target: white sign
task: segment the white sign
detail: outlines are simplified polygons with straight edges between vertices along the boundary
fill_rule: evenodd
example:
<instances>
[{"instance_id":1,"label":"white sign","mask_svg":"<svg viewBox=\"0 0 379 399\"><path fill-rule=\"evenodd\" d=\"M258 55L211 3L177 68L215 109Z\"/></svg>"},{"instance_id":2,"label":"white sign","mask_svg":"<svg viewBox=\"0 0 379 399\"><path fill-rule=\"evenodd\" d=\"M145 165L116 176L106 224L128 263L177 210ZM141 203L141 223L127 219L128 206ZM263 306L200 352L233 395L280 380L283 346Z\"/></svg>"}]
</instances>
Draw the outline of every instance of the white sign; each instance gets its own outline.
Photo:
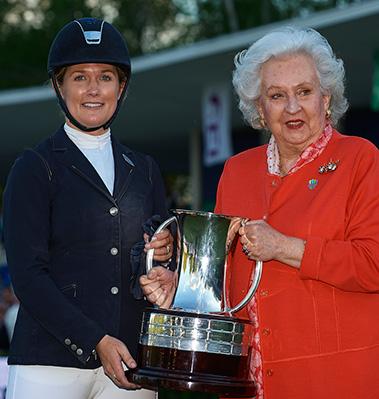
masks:
<instances>
[{"instance_id":1,"label":"white sign","mask_svg":"<svg viewBox=\"0 0 379 399\"><path fill-rule=\"evenodd\" d=\"M204 143L203 161L206 166L212 166L223 162L232 155L230 124L230 91L227 84L206 88L203 94L202 105L203 144Z\"/></svg>"}]
</instances>

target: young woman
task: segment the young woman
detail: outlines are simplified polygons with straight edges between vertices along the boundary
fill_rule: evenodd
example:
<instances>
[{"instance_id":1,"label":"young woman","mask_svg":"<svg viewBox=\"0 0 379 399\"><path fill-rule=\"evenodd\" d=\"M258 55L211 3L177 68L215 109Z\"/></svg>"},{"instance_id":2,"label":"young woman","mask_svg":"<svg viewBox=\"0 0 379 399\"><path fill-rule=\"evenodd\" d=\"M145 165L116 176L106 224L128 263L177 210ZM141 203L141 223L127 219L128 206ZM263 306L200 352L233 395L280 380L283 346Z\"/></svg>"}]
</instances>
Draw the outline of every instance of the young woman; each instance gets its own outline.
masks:
<instances>
[{"instance_id":1,"label":"young woman","mask_svg":"<svg viewBox=\"0 0 379 399\"><path fill-rule=\"evenodd\" d=\"M108 23L94 18L85 18L70 22L58 33L51 47L48 62L48 72L66 118L64 126L32 150L25 151L15 163L9 176L4 199L4 231L7 254L12 280L20 306L9 357L10 371L7 399L73 399L154 398L153 391L141 390L125 378L124 369L134 367L142 311L146 305L145 300L136 300L131 293L130 282L136 278L131 269L130 252L134 244L143 240L142 222L156 214L166 215L164 188L158 167L150 157L133 151L119 143L109 129L122 103L131 74L130 61L126 44L118 31ZM170 239L167 232L162 232L152 244L156 249L155 261L166 261L171 257Z\"/></svg>"}]
</instances>

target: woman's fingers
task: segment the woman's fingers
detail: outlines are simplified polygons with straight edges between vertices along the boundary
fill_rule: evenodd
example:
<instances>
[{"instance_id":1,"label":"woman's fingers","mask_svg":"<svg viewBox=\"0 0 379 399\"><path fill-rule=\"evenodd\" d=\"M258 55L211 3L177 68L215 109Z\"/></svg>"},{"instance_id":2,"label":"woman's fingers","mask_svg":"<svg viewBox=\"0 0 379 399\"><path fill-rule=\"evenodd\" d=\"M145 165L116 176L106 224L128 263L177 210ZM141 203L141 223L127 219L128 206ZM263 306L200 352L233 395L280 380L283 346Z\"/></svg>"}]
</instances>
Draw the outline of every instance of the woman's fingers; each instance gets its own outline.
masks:
<instances>
[{"instance_id":1,"label":"woman's fingers","mask_svg":"<svg viewBox=\"0 0 379 399\"><path fill-rule=\"evenodd\" d=\"M238 217L236 217L232 219L228 230L226 244L226 252L228 253L230 249L235 237L238 232L241 225L241 221L242 219Z\"/></svg>"},{"instance_id":2,"label":"woman's fingers","mask_svg":"<svg viewBox=\"0 0 379 399\"><path fill-rule=\"evenodd\" d=\"M154 260L161 262L165 262L169 260L172 256L173 252L173 238L171 234L168 229L165 229L161 232L156 234L152 237L150 241L145 244L145 252L153 248L154 250Z\"/></svg>"},{"instance_id":3,"label":"woman's fingers","mask_svg":"<svg viewBox=\"0 0 379 399\"><path fill-rule=\"evenodd\" d=\"M278 258L283 250L284 248L284 240L285 236L270 225L264 220L250 220L245 225L240 228L239 232L241 236L240 240L242 245L242 251L250 258L248 259L266 261Z\"/></svg>"},{"instance_id":4,"label":"woman's fingers","mask_svg":"<svg viewBox=\"0 0 379 399\"><path fill-rule=\"evenodd\" d=\"M166 307L170 306L176 287L176 274L168 269L158 266L149 271L149 273L140 277L140 282L141 288L148 301L161 307Z\"/></svg>"},{"instance_id":5,"label":"woman's fingers","mask_svg":"<svg viewBox=\"0 0 379 399\"><path fill-rule=\"evenodd\" d=\"M143 276L141 276L140 280L140 284L144 294L146 296L151 294L155 291L160 288L161 284L160 282L156 281L151 281L147 279Z\"/></svg>"},{"instance_id":6,"label":"woman's fingers","mask_svg":"<svg viewBox=\"0 0 379 399\"><path fill-rule=\"evenodd\" d=\"M139 386L128 381L125 375L125 371L123 366L123 362L128 368L136 368L136 363L130 354L127 348L123 342L111 336L105 335L96 346L97 355L98 354L102 364L105 373L118 387L128 389L139 389Z\"/></svg>"}]
</instances>

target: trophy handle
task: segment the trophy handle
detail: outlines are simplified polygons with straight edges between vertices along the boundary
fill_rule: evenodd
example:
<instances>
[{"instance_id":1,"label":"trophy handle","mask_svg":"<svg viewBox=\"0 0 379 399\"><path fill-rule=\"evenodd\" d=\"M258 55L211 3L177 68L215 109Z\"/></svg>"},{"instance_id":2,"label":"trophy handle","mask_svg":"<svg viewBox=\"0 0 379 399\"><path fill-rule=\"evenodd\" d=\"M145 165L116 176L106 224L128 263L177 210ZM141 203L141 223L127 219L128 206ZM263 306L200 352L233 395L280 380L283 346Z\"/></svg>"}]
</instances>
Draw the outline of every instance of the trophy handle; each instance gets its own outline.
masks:
<instances>
[{"instance_id":1,"label":"trophy handle","mask_svg":"<svg viewBox=\"0 0 379 399\"><path fill-rule=\"evenodd\" d=\"M147 251L146 260L146 273L147 273L152 269L153 265L154 248L152 248ZM154 234L156 234L160 232L170 224L174 221L176 221L178 224L176 216L172 216L162 223L157 229Z\"/></svg>"},{"instance_id":2,"label":"trophy handle","mask_svg":"<svg viewBox=\"0 0 379 399\"><path fill-rule=\"evenodd\" d=\"M231 308L226 308L225 311L227 312L234 313L238 311L244 307L251 299L252 297L255 293L257 289L261 279L263 263L262 261L256 261L256 266L252 270L252 277L253 275L252 282L250 288L248 292L241 302L236 305L235 307Z\"/></svg>"}]
</instances>

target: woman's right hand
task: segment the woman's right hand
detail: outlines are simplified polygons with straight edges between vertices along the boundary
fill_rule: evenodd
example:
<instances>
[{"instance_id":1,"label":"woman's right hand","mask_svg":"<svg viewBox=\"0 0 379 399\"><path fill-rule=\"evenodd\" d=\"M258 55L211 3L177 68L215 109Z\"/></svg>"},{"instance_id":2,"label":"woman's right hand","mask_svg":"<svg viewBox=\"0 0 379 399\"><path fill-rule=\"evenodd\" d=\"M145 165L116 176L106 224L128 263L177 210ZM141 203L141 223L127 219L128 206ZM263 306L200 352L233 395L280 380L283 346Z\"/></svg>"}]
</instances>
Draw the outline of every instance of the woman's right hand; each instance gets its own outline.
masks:
<instances>
[{"instance_id":1,"label":"woman's right hand","mask_svg":"<svg viewBox=\"0 0 379 399\"><path fill-rule=\"evenodd\" d=\"M151 268L147 275L142 275L140 278L140 284L143 292L148 301L155 305L157 305L162 308L169 308L171 304L176 290L177 282L177 273L163 267L159 266Z\"/></svg>"}]
</instances>

